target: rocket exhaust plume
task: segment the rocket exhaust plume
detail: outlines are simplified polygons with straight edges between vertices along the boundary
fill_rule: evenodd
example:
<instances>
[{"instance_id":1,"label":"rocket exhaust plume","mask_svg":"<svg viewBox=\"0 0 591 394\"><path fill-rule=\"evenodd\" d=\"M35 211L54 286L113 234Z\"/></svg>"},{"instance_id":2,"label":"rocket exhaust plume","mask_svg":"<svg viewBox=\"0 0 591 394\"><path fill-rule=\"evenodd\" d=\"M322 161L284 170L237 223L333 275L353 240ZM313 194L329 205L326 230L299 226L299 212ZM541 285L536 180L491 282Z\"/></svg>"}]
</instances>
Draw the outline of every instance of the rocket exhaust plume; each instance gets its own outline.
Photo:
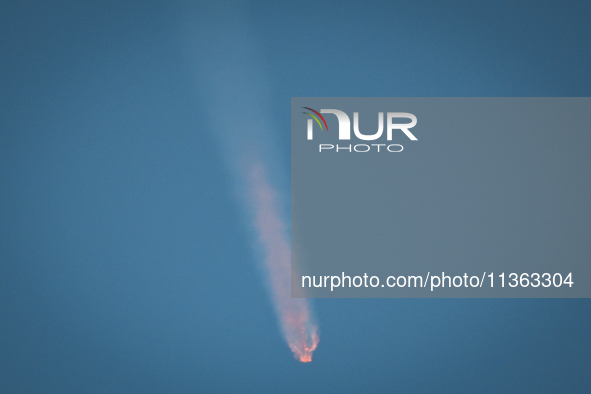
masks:
<instances>
[{"instance_id":1,"label":"rocket exhaust plume","mask_svg":"<svg viewBox=\"0 0 591 394\"><path fill-rule=\"evenodd\" d=\"M297 359L302 362L312 362L312 353L317 347L319 339L316 325L310 315L310 309L307 298L291 298L290 291L291 265L291 251L285 222L281 218L276 200L277 196L266 178L264 168L259 164L253 163L249 169L249 177L248 182L251 189L251 196L255 214L255 226L265 254L264 264L269 276L272 293L286 341Z\"/></svg>"},{"instance_id":2,"label":"rocket exhaust plume","mask_svg":"<svg viewBox=\"0 0 591 394\"><path fill-rule=\"evenodd\" d=\"M281 160L274 156L277 150L271 141L278 132L270 116L260 116L272 107L268 80L259 61L257 42L242 17L245 12L239 10L239 4L232 5L215 3L206 6L199 4L196 12L187 12L186 31L188 53L196 70L196 82L207 101L207 108L213 124L212 136L216 138L229 173L233 175L236 188L244 212L256 234L258 250L262 251L262 266L268 281L270 293L284 338L298 360L302 362L312 362L312 354L319 342L318 328L313 316L310 300L303 298L291 298L291 251L289 215L284 213L285 209L281 191L287 189L288 180L287 171L281 171Z\"/></svg>"}]
</instances>

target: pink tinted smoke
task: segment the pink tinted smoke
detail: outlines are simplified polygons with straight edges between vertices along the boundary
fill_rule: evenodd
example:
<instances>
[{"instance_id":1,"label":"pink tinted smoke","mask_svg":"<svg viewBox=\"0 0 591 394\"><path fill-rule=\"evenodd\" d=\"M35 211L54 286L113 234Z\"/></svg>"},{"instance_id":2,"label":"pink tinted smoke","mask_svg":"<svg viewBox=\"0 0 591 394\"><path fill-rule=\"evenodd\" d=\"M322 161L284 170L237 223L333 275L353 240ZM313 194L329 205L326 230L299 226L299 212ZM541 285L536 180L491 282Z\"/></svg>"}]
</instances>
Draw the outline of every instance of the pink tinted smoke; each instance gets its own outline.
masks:
<instances>
[{"instance_id":1,"label":"pink tinted smoke","mask_svg":"<svg viewBox=\"0 0 591 394\"><path fill-rule=\"evenodd\" d=\"M255 214L255 227L265 256L264 265L268 273L274 303L286 341L297 359L302 362L312 362L312 354L319 342L318 329L311 314L308 300L304 298L291 298L291 249L285 221L281 217L277 199L277 194L268 181L263 167L259 164L254 163L249 165L248 185Z\"/></svg>"}]
</instances>

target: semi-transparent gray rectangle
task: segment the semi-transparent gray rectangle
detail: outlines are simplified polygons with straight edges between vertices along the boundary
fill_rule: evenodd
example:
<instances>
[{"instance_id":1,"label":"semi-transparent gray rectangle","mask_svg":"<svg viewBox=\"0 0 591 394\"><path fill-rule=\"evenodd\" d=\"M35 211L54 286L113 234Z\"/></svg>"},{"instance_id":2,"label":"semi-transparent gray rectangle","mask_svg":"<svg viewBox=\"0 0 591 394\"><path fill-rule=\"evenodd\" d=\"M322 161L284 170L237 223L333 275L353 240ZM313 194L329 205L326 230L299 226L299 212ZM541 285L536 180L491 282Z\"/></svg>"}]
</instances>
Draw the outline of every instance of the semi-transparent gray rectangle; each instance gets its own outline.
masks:
<instances>
[{"instance_id":1,"label":"semi-transparent gray rectangle","mask_svg":"<svg viewBox=\"0 0 591 394\"><path fill-rule=\"evenodd\" d=\"M447 297L470 298L591 297L591 154L591 98L292 98L292 297Z\"/></svg>"}]
</instances>

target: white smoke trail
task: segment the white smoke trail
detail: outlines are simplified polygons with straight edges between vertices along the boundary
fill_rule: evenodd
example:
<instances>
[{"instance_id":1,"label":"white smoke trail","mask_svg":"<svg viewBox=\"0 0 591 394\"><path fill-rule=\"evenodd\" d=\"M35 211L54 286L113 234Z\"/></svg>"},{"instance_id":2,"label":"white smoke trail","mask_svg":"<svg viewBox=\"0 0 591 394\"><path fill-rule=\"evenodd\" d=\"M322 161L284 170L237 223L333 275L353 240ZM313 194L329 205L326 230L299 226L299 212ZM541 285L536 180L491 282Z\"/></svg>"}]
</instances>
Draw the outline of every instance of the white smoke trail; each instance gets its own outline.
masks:
<instances>
[{"instance_id":1,"label":"white smoke trail","mask_svg":"<svg viewBox=\"0 0 591 394\"><path fill-rule=\"evenodd\" d=\"M312 361L312 353L316 348L319 341L316 325L310 315L310 307L307 299L290 297L291 252L287 234L286 224L280 217L276 200L277 196L267 180L263 166L254 163L250 167L249 185L251 186L252 202L256 214L255 223L260 241L264 248L265 254L265 266L268 272L275 304L286 340L289 346L300 361L305 362Z\"/></svg>"},{"instance_id":2,"label":"white smoke trail","mask_svg":"<svg viewBox=\"0 0 591 394\"><path fill-rule=\"evenodd\" d=\"M317 324L314 319L309 300L301 298L291 298L291 251L288 216L283 214L284 205L277 187L277 172L287 179L287 171L277 171L279 161L274 156L275 149L271 142L276 131L269 117L261 113L271 106L267 80L257 59L257 47L250 31L236 12L228 12L227 4L189 14L185 35L188 39L188 47L195 67L198 85L207 98L209 112L216 126L213 135L217 137L229 170L234 175L245 212L250 216L258 238L258 246L262 249L264 257L263 265L268 278L270 291L284 337L297 359L303 362L310 362L319 340Z\"/></svg>"}]
</instances>

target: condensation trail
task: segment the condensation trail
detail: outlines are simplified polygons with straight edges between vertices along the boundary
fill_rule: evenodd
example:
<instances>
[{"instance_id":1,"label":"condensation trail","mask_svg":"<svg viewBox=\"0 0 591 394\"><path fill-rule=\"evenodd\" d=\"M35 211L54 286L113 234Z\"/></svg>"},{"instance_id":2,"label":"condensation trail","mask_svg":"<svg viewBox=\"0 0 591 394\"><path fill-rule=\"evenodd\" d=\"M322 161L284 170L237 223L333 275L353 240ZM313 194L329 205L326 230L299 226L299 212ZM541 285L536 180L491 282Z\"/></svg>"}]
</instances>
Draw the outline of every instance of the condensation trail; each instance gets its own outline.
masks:
<instances>
[{"instance_id":1,"label":"condensation trail","mask_svg":"<svg viewBox=\"0 0 591 394\"><path fill-rule=\"evenodd\" d=\"M207 103L207 107L213 126L212 134L217 140L228 169L233 176L244 211L257 235L257 249L262 250L264 270L268 279L269 289L284 337L297 359L302 362L310 362L319 341L318 329L309 300L304 298L291 298L291 248L288 215L279 185L289 184L287 171L281 171L281 161L275 157L277 151L271 140L278 132L269 113L270 104L269 81L264 74L257 48L257 43L236 6L230 7L215 5L206 10L201 8L187 13L186 32L188 53L194 65L197 84Z\"/></svg>"}]
</instances>

